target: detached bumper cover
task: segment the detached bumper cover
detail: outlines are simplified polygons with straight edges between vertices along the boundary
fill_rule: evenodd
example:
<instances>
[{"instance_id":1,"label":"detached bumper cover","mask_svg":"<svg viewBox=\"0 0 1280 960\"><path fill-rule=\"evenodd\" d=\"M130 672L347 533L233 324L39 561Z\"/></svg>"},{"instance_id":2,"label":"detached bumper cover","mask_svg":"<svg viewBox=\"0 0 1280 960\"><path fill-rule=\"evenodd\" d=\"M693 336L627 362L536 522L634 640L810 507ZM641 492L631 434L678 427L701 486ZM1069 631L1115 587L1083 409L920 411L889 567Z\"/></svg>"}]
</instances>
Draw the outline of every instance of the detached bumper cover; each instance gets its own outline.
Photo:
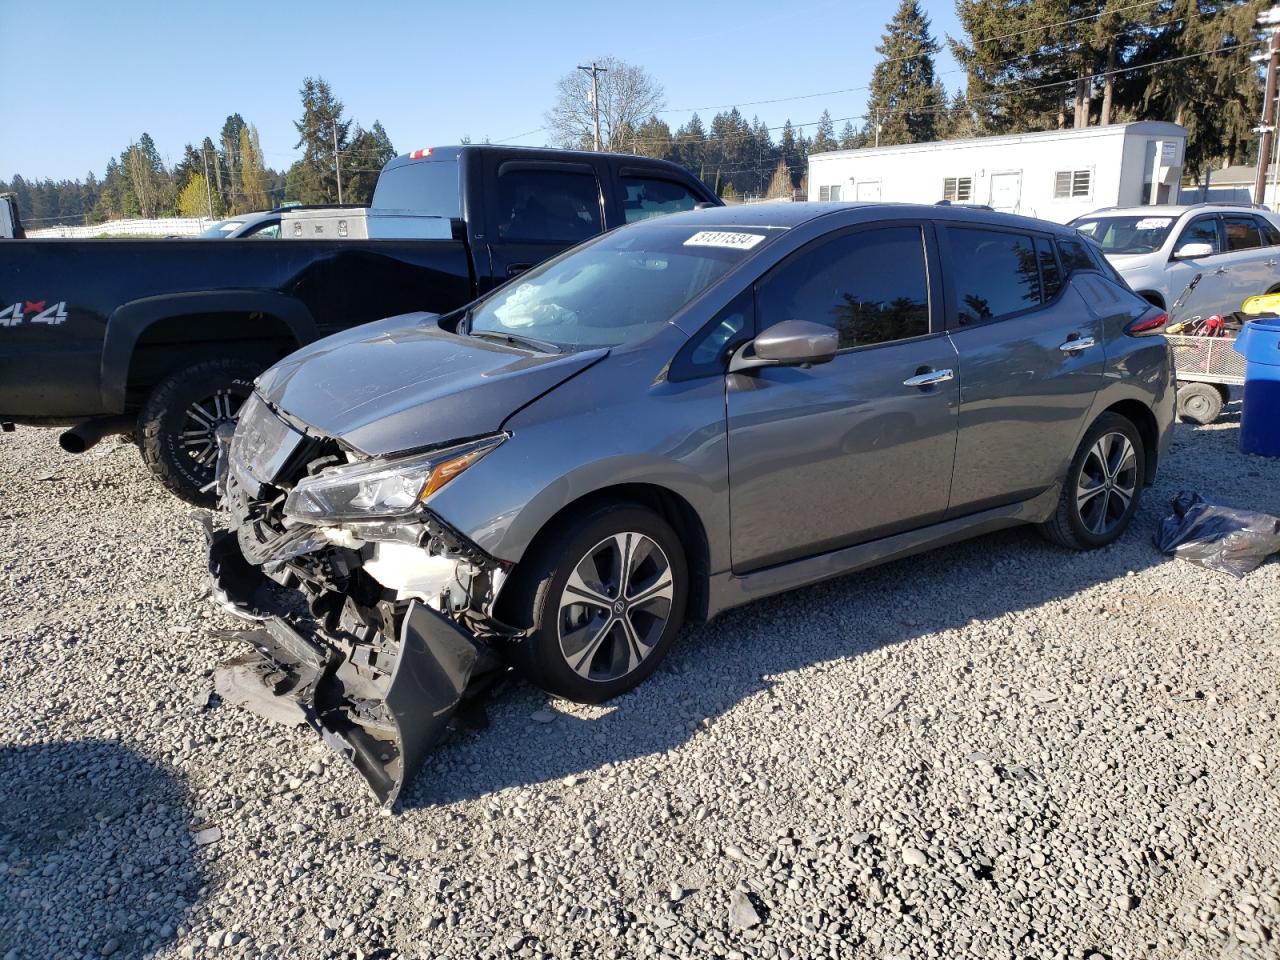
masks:
<instances>
[{"instance_id":1,"label":"detached bumper cover","mask_svg":"<svg viewBox=\"0 0 1280 960\"><path fill-rule=\"evenodd\" d=\"M232 633L252 649L219 666L214 686L221 697L280 723L307 723L356 768L384 807L393 804L420 766L427 752L440 740L457 708L503 670L495 655L455 623L414 600L399 621L397 635L331 636L317 626L282 609L270 609L267 578L244 558L234 532L211 532L209 566L215 600L237 616L262 623L260 628Z\"/></svg>"}]
</instances>

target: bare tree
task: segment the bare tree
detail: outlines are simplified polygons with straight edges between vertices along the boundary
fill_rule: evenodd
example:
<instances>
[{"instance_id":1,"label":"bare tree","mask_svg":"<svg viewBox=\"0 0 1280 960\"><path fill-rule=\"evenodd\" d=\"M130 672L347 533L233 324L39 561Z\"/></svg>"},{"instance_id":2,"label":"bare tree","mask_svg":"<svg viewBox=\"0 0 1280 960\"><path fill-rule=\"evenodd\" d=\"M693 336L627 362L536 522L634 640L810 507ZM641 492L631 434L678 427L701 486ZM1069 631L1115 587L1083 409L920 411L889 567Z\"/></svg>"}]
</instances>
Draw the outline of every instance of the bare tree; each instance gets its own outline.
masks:
<instances>
[{"instance_id":1,"label":"bare tree","mask_svg":"<svg viewBox=\"0 0 1280 960\"><path fill-rule=\"evenodd\" d=\"M643 68L609 57L593 61L608 70L598 78L601 143L604 150L632 149L629 140L647 119L666 104L662 86ZM589 148L593 141L593 115L591 99L591 75L576 69L559 80L557 104L545 116L554 141L565 148Z\"/></svg>"}]
</instances>

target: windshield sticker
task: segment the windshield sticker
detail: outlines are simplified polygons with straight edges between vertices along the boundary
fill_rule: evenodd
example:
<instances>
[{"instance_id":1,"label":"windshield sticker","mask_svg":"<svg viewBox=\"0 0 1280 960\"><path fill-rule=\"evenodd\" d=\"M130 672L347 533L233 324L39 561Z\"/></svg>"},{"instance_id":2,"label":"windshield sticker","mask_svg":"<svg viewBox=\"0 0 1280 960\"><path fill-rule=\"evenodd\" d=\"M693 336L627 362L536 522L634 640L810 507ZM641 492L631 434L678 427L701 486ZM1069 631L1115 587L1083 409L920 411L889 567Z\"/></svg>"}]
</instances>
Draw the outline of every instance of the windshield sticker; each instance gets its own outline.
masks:
<instances>
[{"instance_id":1,"label":"windshield sticker","mask_svg":"<svg viewBox=\"0 0 1280 960\"><path fill-rule=\"evenodd\" d=\"M715 231L700 231L684 241L684 246L704 246L748 250L759 244L765 237L759 234Z\"/></svg>"},{"instance_id":2,"label":"windshield sticker","mask_svg":"<svg viewBox=\"0 0 1280 960\"><path fill-rule=\"evenodd\" d=\"M1136 225L1136 229L1141 230L1158 229L1166 227L1172 222L1172 218L1162 217L1152 217L1139 220Z\"/></svg>"}]
</instances>

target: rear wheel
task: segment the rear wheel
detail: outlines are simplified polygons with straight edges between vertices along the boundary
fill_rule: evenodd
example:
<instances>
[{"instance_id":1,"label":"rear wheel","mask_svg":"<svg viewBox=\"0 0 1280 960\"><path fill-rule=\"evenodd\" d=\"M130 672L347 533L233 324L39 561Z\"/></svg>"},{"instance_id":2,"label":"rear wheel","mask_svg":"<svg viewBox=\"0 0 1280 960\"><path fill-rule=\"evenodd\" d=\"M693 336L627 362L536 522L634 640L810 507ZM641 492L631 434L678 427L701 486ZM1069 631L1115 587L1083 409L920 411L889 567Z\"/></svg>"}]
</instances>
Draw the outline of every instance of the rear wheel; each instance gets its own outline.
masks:
<instances>
[{"instance_id":1,"label":"rear wheel","mask_svg":"<svg viewBox=\"0 0 1280 960\"><path fill-rule=\"evenodd\" d=\"M1178 385L1177 396L1178 415L1182 420L1201 425L1213 423L1222 412L1224 401L1222 392L1216 385L1202 382L1190 382Z\"/></svg>"},{"instance_id":2,"label":"rear wheel","mask_svg":"<svg viewBox=\"0 0 1280 960\"><path fill-rule=\"evenodd\" d=\"M216 430L220 426L234 421L242 404L252 392L254 379L263 365L244 359L221 358L198 362L171 374L153 390L140 414L138 432L143 458L152 471L169 490L184 500L203 507L216 506L216 496L213 487L217 462Z\"/></svg>"},{"instance_id":3,"label":"rear wheel","mask_svg":"<svg viewBox=\"0 0 1280 960\"><path fill-rule=\"evenodd\" d=\"M511 648L511 661L523 675L552 694L579 702L598 703L632 689L651 674L668 651L682 623L688 586L687 562L678 537L666 521L648 509L625 503L594 508L573 519L544 540L522 563L502 605L507 619L533 630Z\"/></svg>"},{"instance_id":4,"label":"rear wheel","mask_svg":"<svg viewBox=\"0 0 1280 960\"><path fill-rule=\"evenodd\" d=\"M1048 539L1070 549L1085 550L1106 546L1115 540L1127 529L1138 507L1145 471L1145 451L1140 434L1132 422L1119 414L1106 413L1099 418L1086 434L1069 466L1056 513L1039 528Z\"/></svg>"}]
</instances>

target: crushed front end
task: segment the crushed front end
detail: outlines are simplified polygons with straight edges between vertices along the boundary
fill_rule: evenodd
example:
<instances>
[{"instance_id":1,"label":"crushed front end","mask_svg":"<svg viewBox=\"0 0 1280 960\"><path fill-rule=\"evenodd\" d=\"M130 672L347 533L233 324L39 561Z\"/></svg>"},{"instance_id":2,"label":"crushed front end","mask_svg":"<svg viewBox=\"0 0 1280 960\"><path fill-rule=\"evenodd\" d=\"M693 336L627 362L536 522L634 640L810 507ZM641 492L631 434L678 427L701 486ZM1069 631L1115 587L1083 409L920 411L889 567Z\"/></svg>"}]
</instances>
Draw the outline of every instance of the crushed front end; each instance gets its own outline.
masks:
<instances>
[{"instance_id":1,"label":"crushed front end","mask_svg":"<svg viewBox=\"0 0 1280 960\"><path fill-rule=\"evenodd\" d=\"M218 668L215 686L220 696L277 721L309 724L354 765L382 804L391 805L460 709L506 672L494 644L513 633L490 615L509 566L490 557L424 507L421 501L505 439L494 435L391 459L368 459L279 415L255 393L243 408L234 435L220 437L219 493L230 528L209 530L209 560L213 597L222 608L255 626L235 633L250 649Z\"/></svg>"}]
</instances>

